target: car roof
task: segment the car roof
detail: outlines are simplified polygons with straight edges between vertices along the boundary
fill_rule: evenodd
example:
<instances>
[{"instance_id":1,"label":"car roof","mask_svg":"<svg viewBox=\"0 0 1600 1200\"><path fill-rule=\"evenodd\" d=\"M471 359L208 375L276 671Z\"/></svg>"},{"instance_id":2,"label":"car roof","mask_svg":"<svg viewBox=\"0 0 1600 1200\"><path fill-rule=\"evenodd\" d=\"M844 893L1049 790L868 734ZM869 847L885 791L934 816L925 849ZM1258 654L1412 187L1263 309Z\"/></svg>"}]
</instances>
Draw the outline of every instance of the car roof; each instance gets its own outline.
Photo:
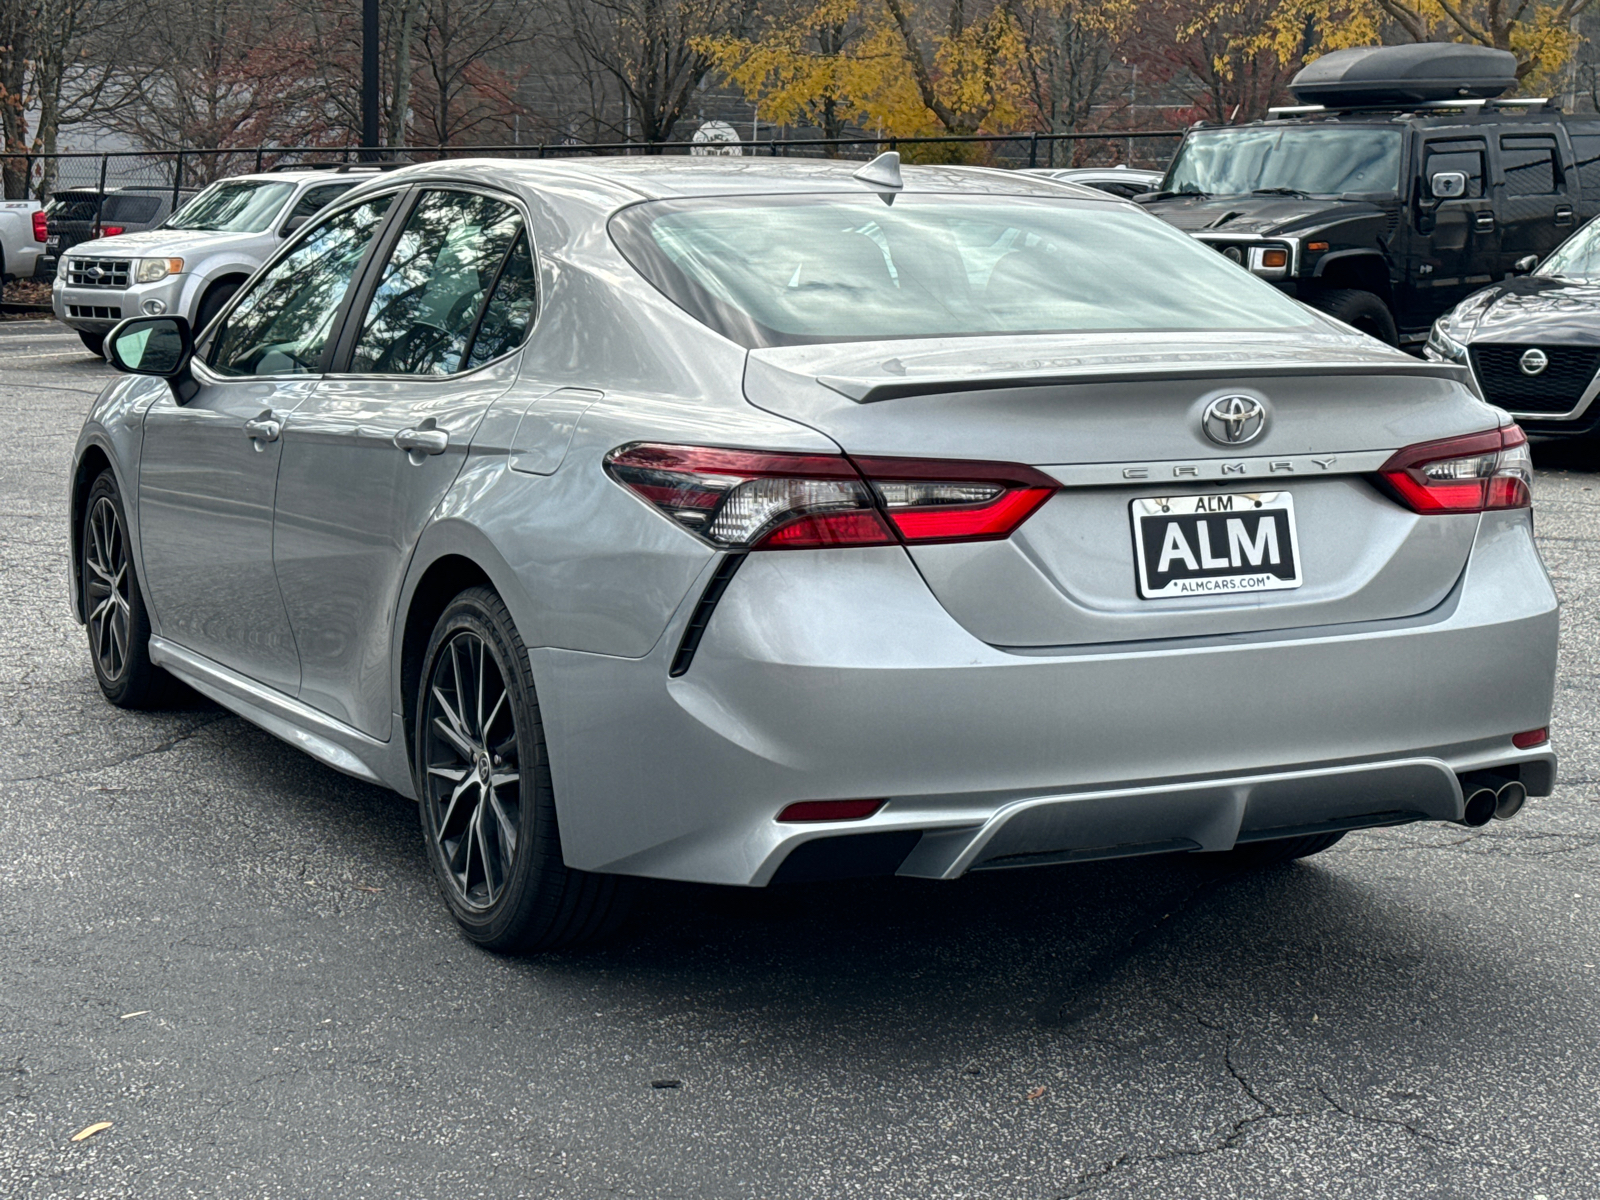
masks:
<instances>
[{"instance_id":1,"label":"car roof","mask_svg":"<svg viewBox=\"0 0 1600 1200\"><path fill-rule=\"evenodd\" d=\"M592 202L618 205L639 200L710 196L858 192L870 195L884 191L853 177L865 164L859 161L667 156L599 156L536 160L465 158L417 165L383 176L389 182L421 181L432 178L466 180L504 187L552 188L586 195ZM919 165L902 167L903 193L945 193L1061 197L1065 183L997 168ZM1100 191L1081 187L1081 198L1098 202L1117 202Z\"/></svg>"}]
</instances>

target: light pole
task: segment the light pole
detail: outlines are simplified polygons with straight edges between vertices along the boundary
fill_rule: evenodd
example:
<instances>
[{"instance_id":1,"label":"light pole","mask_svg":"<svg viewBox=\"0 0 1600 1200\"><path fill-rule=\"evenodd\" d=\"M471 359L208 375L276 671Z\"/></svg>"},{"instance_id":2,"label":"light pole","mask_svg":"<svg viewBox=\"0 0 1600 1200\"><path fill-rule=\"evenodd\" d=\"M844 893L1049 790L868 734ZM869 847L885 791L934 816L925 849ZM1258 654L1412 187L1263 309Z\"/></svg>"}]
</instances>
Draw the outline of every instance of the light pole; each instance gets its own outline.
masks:
<instances>
[{"instance_id":1,"label":"light pole","mask_svg":"<svg viewBox=\"0 0 1600 1200\"><path fill-rule=\"evenodd\" d=\"M379 90L378 86L379 66L379 0L363 0L362 85L362 160L378 159L379 133Z\"/></svg>"}]
</instances>

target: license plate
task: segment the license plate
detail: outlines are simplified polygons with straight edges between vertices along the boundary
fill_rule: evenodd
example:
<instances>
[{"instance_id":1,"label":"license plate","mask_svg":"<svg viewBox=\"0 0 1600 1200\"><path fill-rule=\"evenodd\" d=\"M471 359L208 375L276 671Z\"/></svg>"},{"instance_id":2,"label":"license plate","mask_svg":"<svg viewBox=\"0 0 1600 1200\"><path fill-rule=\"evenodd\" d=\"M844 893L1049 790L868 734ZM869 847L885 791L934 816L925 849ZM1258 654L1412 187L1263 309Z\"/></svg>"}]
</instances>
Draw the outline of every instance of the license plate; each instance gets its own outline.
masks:
<instances>
[{"instance_id":1,"label":"license plate","mask_svg":"<svg viewBox=\"0 0 1600 1200\"><path fill-rule=\"evenodd\" d=\"M1135 499L1131 505L1139 595L1143 598L1189 597L1293 589L1302 585L1292 497L1288 491L1192 495Z\"/></svg>"}]
</instances>

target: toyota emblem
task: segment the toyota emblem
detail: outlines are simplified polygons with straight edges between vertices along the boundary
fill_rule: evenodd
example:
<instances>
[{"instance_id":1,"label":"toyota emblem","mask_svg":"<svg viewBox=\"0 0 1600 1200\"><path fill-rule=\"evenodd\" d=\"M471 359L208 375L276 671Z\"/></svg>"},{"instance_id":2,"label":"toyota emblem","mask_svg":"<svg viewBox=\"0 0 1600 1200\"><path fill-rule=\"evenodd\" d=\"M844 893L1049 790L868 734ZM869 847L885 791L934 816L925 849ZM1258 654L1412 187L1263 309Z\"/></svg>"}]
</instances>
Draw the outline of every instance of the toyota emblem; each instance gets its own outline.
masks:
<instances>
[{"instance_id":1,"label":"toyota emblem","mask_svg":"<svg viewBox=\"0 0 1600 1200\"><path fill-rule=\"evenodd\" d=\"M1247 395L1226 395L1213 400L1206 406L1202 419L1202 428L1208 438L1219 445L1236 446L1253 442L1264 432L1267 420L1267 409L1261 401Z\"/></svg>"},{"instance_id":2,"label":"toyota emblem","mask_svg":"<svg viewBox=\"0 0 1600 1200\"><path fill-rule=\"evenodd\" d=\"M1537 348L1530 348L1523 353L1518 361L1521 372L1529 376L1536 376L1543 372L1549 364L1549 359L1545 352Z\"/></svg>"}]
</instances>

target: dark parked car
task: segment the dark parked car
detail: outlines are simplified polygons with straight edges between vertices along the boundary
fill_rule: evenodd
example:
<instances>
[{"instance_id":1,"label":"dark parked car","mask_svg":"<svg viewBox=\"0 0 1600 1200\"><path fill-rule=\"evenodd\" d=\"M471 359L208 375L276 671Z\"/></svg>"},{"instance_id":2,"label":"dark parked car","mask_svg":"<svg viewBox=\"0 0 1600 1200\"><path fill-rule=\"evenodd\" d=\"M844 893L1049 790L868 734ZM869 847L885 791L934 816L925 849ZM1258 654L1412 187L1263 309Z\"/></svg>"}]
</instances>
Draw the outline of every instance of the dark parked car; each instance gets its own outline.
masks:
<instances>
[{"instance_id":1,"label":"dark parked car","mask_svg":"<svg viewBox=\"0 0 1600 1200\"><path fill-rule=\"evenodd\" d=\"M150 229L162 223L173 212L173 190L169 187L128 186L101 192L95 189L76 189L57 192L46 206L47 234L46 249L36 273L37 278L52 278L62 254L77 244L97 238ZM196 194L194 189L179 189L178 198L180 205Z\"/></svg>"},{"instance_id":2,"label":"dark parked car","mask_svg":"<svg viewBox=\"0 0 1600 1200\"><path fill-rule=\"evenodd\" d=\"M1600 408L1593 404L1600 385L1600 219L1585 226L1526 277L1508 279L1474 294L1436 323L1427 342L1426 358L1469 364L1486 399L1511 412L1529 433L1566 436L1593 436L1600 431Z\"/></svg>"},{"instance_id":3,"label":"dark parked car","mask_svg":"<svg viewBox=\"0 0 1600 1200\"><path fill-rule=\"evenodd\" d=\"M1138 203L1301 299L1389 343L1420 345L1435 320L1482 286L1505 279L1526 256L1544 257L1600 208L1600 117L1566 115L1545 100L1493 100L1513 83L1514 56L1484 47L1431 43L1336 52L1319 59L1297 76L1290 89L1313 104L1273 110L1273 119L1236 127L1195 127L1186 135L1159 190Z\"/></svg>"}]
</instances>

